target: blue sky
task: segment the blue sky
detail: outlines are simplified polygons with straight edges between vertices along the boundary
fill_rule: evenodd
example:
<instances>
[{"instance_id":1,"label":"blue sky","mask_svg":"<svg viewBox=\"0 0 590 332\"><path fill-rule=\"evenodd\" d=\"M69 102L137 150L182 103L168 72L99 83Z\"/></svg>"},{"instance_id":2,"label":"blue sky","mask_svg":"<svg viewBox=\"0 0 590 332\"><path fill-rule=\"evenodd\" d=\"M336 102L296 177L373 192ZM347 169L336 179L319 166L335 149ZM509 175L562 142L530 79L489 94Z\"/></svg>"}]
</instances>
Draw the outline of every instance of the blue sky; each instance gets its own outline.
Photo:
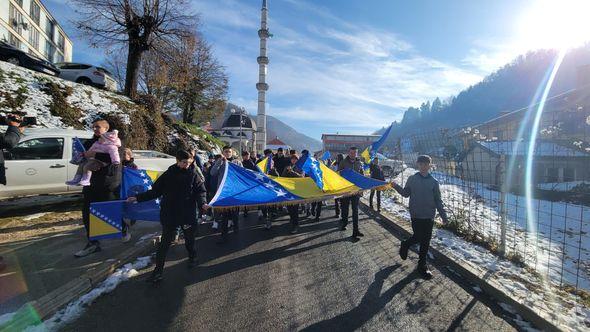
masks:
<instances>
[{"instance_id":1,"label":"blue sky","mask_svg":"<svg viewBox=\"0 0 590 332\"><path fill-rule=\"evenodd\" d=\"M523 32L522 22L527 22L527 14L539 9L538 1L527 0L461 1L341 0L269 0L269 28L274 35L268 45L270 62L267 79L269 84L267 114L277 117L309 136L319 139L322 133L369 133L401 118L406 108L437 97L446 98L477 82L497 68L528 49L547 46L528 42L535 39ZM230 80L229 101L246 107L251 114L256 112L258 67L256 63L261 0L194 0L191 5L201 16L201 30L212 45L219 60L226 67ZM102 63L102 50L92 49L79 37L70 22L76 15L66 0L44 0L74 41L74 61Z\"/></svg>"}]
</instances>

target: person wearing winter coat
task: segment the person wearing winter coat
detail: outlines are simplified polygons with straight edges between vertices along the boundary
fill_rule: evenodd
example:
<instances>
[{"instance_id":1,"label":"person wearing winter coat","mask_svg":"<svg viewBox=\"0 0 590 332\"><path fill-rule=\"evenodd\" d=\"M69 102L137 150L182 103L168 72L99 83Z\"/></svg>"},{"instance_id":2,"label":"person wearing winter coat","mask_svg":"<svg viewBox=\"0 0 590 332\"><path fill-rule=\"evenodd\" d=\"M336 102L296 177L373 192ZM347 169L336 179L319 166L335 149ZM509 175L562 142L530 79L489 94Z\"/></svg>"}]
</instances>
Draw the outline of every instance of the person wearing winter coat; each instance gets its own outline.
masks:
<instances>
[{"instance_id":1,"label":"person wearing winter coat","mask_svg":"<svg viewBox=\"0 0 590 332\"><path fill-rule=\"evenodd\" d=\"M290 160L290 165L285 167L281 175L282 177L297 178L303 177L303 175L295 170L295 165L299 158L295 155L291 155ZM298 215L299 205L288 205L287 208L290 217L290 221L292 226L291 234L295 234L297 232L299 224L298 219Z\"/></svg>"},{"instance_id":2,"label":"person wearing winter coat","mask_svg":"<svg viewBox=\"0 0 590 332\"><path fill-rule=\"evenodd\" d=\"M330 166L331 169L335 171L338 171L338 168L340 163L344 158L343 154L338 154L336 159ZM338 218L340 217L340 210L341 205L340 198L336 198L334 201L335 205L335 217Z\"/></svg>"},{"instance_id":3,"label":"person wearing winter coat","mask_svg":"<svg viewBox=\"0 0 590 332\"><path fill-rule=\"evenodd\" d=\"M176 163L168 168L153 184L151 189L134 197L128 197L127 202L132 203L160 199L160 222L162 226L162 238L156 254L156 266L148 281L155 282L161 281L167 252L175 237L176 229L180 226L184 235L185 245L188 255L188 264L190 268L196 265L197 261L194 236L196 215L197 208L207 210L205 181L201 174L190 167L193 158L189 151L179 150L176 154Z\"/></svg>"},{"instance_id":4,"label":"person wearing winter coat","mask_svg":"<svg viewBox=\"0 0 590 332\"><path fill-rule=\"evenodd\" d=\"M385 179L383 171L380 165L379 164L379 160L378 158L374 158L371 162L370 167L370 177L377 180L384 181ZM381 201L381 191L377 190L371 190L370 192L369 203L371 210L373 207L373 199L376 192L377 202L377 211L380 211Z\"/></svg>"},{"instance_id":5,"label":"person wearing winter coat","mask_svg":"<svg viewBox=\"0 0 590 332\"><path fill-rule=\"evenodd\" d=\"M119 148L121 147L121 140L119 139L117 130L103 133L98 140L99 141L94 142L88 151L92 151L98 153L108 154L110 158L110 163L116 165L120 164ZM78 165L77 170L73 179L65 183L70 186L78 185L83 186L89 186L92 172L96 171L103 167L107 166L109 163L92 157L88 157Z\"/></svg>"},{"instance_id":6,"label":"person wearing winter coat","mask_svg":"<svg viewBox=\"0 0 590 332\"><path fill-rule=\"evenodd\" d=\"M8 121L8 127L5 133L0 135L0 184L6 185L7 181L5 173L4 160L4 154L2 153L2 149L10 149L16 146L21 138L21 134L25 127L20 127L21 119L19 116L13 116L13 119Z\"/></svg>"},{"instance_id":7,"label":"person wearing winter coat","mask_svg":"<svg viewBox=\"0 0 590 332\"><path fill-rule=\"evenodd\" d=\"M242 163L238 159L233 157L233 149L229 146L224 146L222 152L221 158L215 162L211 169L211 175L217 177L217 188L219 188L224 177L226 167L226 163L232 163L238 166L242 167ZM221 226L222 229L221 234L221 238L218 242L218 244L223 244L227 242L227 238L229 225L229 220L231 219L233 224L233 228L234 232L239 232L239 210L233 210L231 211L226 211L222 213L222 217Z\"/></svg>"},{"instance_id":8,"label":"person wearing winter coat","mask_svg":"<svg viewBox=\"0 0 590 332\"><path fill-rule=\"evenodd\" d=\"M349 204L351 206L352 210L353 231L352 235L353 241L365 235L359 231L358 222L358 209L360 198L360 194L355 194L353 195L341 198L341 209L342 207L341 216L341 230L344 231L348 223ZM346 169L350 169L363 175L363 168L362 163L357 156L358 151L358 147L351 147L346 158L341 161L338 166L338 170L339 172Z\"/></svg>"},{"instance_id":9,"label":"person wearing winter coat","mask_svg":"<svg viewBox=\"0 0 590 332\"><path fill-rule=\"evenodd\" d=\"M91 147L98 141L103 134L109 131L110 125L106 120L100 119L93 122L92 127L94 134L92 138L84 143L85 152L84 153L84 158L93 158L106 164L102 168L92 172L89 185L82 188L83 197L82 218L86 231L87 243L85 247L74 254L77 257L83 257L101 251L99 240L89 241L89 234L90 204L94 202L100 202L113 200L117 199L120 187L122 175L122 167L121 163L116 164L111 162L111 155L107 153L95 151L90 151Z\"/></svg>"},{"instance_id":10,"label":"person wearing winter coat","mask_svg":"<svg viewBox=\"0 0 590 332\"><path fill-rule=\"evenodd\" d=\"M448 218L442 201L439 183L430 173L431 163L431 157L427 155L422 155L417 158L418 172L408 178L404 187L392 181L394 189L404 197L409 197L409 207L413 231L413 235L401 243L399 254L404 261L407 257L409 248L415 244L420 244L418 267L417 269L424 279L430 279L433 277L432 273L428 268L426 262L434 224L434 218L437 210L444 223L448 223Z\"/></svg>"},{"instance_id":11,"label":"person wearing winter coat","mask_svg":"<svg viewBox=\"0 0 590 332\"><path fill-rule=\"evenodd\" d=\"M259 172L260 171L255 162L251 159L250 154L248 151L243 151L242 154L242 164L244 168L251 170L255 172Z\"/></svg>"}]
</instances>

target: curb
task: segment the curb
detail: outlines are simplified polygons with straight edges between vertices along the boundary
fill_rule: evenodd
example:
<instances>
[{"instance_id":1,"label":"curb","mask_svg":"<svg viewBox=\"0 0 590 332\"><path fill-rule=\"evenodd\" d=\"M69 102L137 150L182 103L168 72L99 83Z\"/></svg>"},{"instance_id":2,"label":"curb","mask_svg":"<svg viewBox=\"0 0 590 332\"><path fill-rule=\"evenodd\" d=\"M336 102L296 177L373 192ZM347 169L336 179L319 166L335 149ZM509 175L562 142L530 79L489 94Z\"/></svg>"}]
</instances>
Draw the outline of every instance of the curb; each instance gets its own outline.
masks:
<instances>
[{"instance_id":1,"label":"curb","mask_svg":"<svg viewBox=\"0 0 590 332\"><path fill-rule=\"evenodd\" d=\"M58 311L72 301L87 293L103 281L119 267L128 263L139 257L146 255L152 252L159 241L158 237L144 243L138 244L122 252L110 262L104 262L81 276L57 288L40 298L29 302L25 304L15 312L15 316L11 320L0 327L0 331L20 331L25 329L29 326L38 324Z\"/></svg>"},{"instance_id":2,"label":"curb","mask_svg":"<svg viewBox=\"0 0 590 332\"><path fill-rule=\"evenodd\" d=\"M471 283L477 284L482 290L485 293L498 301L505 303L511 306L526 320L532 323L541 330L546 331L562 331L562 329L529 307L513 298L501 288L499 284L493 280L488 279L488 274L484 271L480 271L470 266L458 262L431 244L429 251L436 257L437 265L445 265L451 268ZM379 222L387 221L388 223L383 226L388 227L392 227L396 232L405 236L409 236L412 234L410 225L407 221L408 227L405 227L397 223L402 220L386 212L378 212L373 210L368 207L364 198L360 200L363 212L374 218Z\"/></svg>"}]
</instances>

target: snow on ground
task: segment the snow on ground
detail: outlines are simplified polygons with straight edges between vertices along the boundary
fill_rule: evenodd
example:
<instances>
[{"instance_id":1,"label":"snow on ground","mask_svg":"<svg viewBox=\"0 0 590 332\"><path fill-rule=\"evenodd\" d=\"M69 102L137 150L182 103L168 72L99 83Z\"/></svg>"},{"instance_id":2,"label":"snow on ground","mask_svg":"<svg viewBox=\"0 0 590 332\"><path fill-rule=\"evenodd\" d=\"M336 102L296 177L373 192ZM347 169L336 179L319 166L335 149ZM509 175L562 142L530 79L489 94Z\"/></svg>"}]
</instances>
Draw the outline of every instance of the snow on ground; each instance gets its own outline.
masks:
<instances>
[{"instance_id":1,"label":"snow on ground","mask_svg":"<svg viewBox=\"0 0 590 332\"><path fill-rule=\"evenodd\" d=\"M104 294L111 292L121 283L138 274L138 270L145 268L150 264L150 256L138 258L135 262L127 264L118 269L94 289L67 305L67 307L59 311L53 316L39 325L30 327L25 330L27 332L47 332L57 331L76 319L85 311L87 307L91 305L95 299ZM0 316L1 320L6 315Z\"/></svg>"},{"instance_id":2,"label":"snow on ground","mask_svg":"<svg viewBox=\"0 0 590 332\"><path fill-rule=\"evenodd\" d=\"M564 192L572 190L572 189L581 184L590 185L590 182L586 181L572 181L568 182L546 183L538 183L537 188L545 190L557 191Z\"/></svg>"},{"instance_id":3,"label":"snow on ground","mask_svg":"<svg viewBox=\"0 0 590 332\"><path fill-rule=\"evenodd\" d=\"M526 264L546 277L557 286L567 284L590 291L590 207L563 202L556 202L534 199L532 204L533 220L527 219L526 202L524 197L509 193L505 196L506 219L506 255L519 255ZM480 233L485 237L493 239L501 244L501 193L489 188L484 184L464 181L455 177L435 172L434 176L440 181L442 197L450 217L464 215L468 221L467 227ZM404 172L397 176L395 180L403 184L408 177L417 171L408 167ZM407 204L407 199L402 200Z\"/></svg>"},{"instance_id":4,"label":"snow on ground","mask_svg":"<svg viewBox=\"0 0 590 332\"><path fill-rule=\"evenodd\" d=\"M541 219L538 233L535 237L525 223L524 198L509 194L506 199L509 204L508 215L507 250L526 252L525 267L518 266L507 260L500 258L484 248L467 241L446 230L436 229L433 235L432 245L457 261L478 269L491 272L490 279L494 281L514 298L546 316L551 317L570 330L581 330L590 326L590 308L584 307L573 295L559 291L555 286L559 285L559 270L544 269L540 262L544 262L552 267L559 262L564 268L564 281L572 280L566 269L575 269L574 250L577 256L577 246L563 246L564 236L568 232L584 239L583 250L587 250L590 242L585 237L588 228L587 221L590 220L589 208L560 202L534 201L535 211L552 210L554 214L552 220ZM499 240L500 233L498 200L499 194L480 185L460 183L458 179L451 179L443 174L435 174L441 183L441 192L447 209L456 212L462 207L466 208L472 223L470 227ZM389 192L384 192L382 207L391 213L405 219L410 219L406 198L397 203ZM417 171L413 169L407 169L393 180L403 185L408 177ZM587 286L589 282L587 271L580 273L579 284ZM525 330L531 330L530 324L524 321L516 321L518 325ZM571 220L577 216L577 228L570 226ZM546 219L549 214L539 212L538 215ZM554 255L546 254L550 245ZM547 227L542 224L553 221L551 227ZM582 266L588 268L587 256ZM531 273L531 269L537 269L541 274ZM534 244L538 244L539 249L535 251ZM580 225L583 225L583 231L579 231ZM557 250L565 247L565 251ZM565 256L565 260L557 259Z\"/></svg>"}]
</instances>

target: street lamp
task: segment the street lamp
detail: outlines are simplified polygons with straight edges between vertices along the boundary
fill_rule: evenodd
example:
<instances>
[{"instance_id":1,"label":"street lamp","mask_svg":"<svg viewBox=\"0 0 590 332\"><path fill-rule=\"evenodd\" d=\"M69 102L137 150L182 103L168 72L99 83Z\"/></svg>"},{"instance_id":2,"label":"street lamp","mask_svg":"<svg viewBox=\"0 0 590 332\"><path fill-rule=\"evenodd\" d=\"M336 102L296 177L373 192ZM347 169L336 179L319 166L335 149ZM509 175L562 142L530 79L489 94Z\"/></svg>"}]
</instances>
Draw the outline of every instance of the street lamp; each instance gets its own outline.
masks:
<instances>
[{"instance_id":1,"label":"street lamp","mask_svg":"<svg viewBox=\"0 0 590 332\"><path fill-rule=\"evenodd\" d=\"M242 144L243 132L242 128L243 124L242 116L242 112L237 113L239 114L240 120L239 119L240 125L240 132L239 137L240 135L239 150L239 155L241 158L242 152ZM237 111L234 109L232 109L230 113L235 114Z\"/></svg>"}]
</instances>

